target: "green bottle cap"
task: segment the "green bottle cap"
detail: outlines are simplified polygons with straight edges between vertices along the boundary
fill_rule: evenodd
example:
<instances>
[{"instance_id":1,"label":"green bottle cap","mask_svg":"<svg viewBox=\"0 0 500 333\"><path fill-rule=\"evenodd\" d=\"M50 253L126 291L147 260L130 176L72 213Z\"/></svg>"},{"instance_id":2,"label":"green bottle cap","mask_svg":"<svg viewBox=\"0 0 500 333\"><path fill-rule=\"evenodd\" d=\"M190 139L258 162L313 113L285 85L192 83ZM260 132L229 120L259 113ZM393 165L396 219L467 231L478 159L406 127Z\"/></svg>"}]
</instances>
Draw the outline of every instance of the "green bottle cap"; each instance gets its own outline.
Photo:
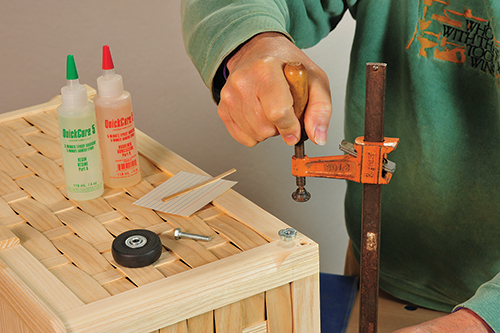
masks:
<instances>
[{"instance_id":1,"label":"green bottle cap","mask_svg":"<svg viewBox=\"0 0 500 333\"><path fill-rule=\"evenodd\" d=\"M67 58L66 77L67 80L75 80L79 78L77 70L75 63L74 56L72 55L68 55Z\"/></svg>"}]
</instances>

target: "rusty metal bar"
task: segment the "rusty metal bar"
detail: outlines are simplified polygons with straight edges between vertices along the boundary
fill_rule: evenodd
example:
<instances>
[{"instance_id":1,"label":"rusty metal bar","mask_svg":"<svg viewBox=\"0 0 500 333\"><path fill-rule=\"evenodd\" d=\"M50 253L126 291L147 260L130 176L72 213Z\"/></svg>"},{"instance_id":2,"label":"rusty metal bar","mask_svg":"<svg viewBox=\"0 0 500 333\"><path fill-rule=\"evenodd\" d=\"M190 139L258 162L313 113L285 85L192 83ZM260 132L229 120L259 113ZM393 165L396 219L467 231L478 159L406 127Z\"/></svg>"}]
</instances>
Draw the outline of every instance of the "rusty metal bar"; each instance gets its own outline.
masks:
<instances>
[{"instance_id":1,"label":"rusty metal bar","mask_svg":"<svg viewBox=\"0 0 500 333\"><path fill-rule=\"evenodd\" d=\"M378 315L379 271L380 237L381 203L381 185L367 184L363 184L361 251L361 271L360 282L361 288L359 333L377 333ZM385 96L385 82L386 64L380 63L367 63L366 68L365 125L364 140L367 142L380 142L384 141L384 118Z\"/></svg>"}]
</instances>

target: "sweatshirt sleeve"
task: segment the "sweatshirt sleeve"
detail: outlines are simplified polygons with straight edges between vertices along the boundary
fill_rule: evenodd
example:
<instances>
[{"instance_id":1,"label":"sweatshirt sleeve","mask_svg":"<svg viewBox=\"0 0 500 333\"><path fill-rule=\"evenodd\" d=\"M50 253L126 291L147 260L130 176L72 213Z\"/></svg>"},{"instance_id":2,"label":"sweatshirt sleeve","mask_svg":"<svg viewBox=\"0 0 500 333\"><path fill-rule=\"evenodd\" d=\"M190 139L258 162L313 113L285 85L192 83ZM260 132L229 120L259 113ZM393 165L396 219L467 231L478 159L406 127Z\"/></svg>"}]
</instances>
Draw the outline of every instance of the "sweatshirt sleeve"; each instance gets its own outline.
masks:
<instances>
[{"instance_id":1,"label":"sweatshirt sleeve","mask_svg":"<svg viewBox=\"0 0 500 333\"><path fill-rule=\"evenodd\" d=\"M465 302L455 307L454 312L462 308L466 308L472 310L484 320L490 327L493 331L499 333L500 331L500 312L499 308L500 292L500 272L491 280L485 283L479 287L474 296Z\"/></svg>"},{"instance_id":2,"label":"sweatshirt sleeve","mask_svg":"<svg viewBox=\"0 0 500 333\"><path fill-rule=\"evenodd\" d=\"M347 0L332 0L328 1L310 0L247 0L243 1L225 0L182 0L181 7L182 31L186 51L200 74L205 84L212 92L214 100L218 103L220 90L225 82L222 75L222 62L240 45L257 34L270 31L282 33L286 36L300 48L312 47L328 34L339 22L348 7ZM349 1L355 3L355 0Z\"/></svg>"}]
</instances>

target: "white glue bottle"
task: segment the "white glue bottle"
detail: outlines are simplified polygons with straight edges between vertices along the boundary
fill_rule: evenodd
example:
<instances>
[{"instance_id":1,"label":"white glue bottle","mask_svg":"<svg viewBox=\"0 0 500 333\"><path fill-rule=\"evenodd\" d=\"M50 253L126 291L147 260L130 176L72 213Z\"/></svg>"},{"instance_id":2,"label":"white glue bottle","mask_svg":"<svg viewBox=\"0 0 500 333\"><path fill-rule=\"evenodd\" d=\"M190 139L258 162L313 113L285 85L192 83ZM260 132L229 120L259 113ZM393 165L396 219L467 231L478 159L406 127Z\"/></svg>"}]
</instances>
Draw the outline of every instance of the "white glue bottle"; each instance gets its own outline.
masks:
<instances>
[{"instance_id":1,"label":"white glue bottle","mask_svg":"<svg viewBox=\"0 0 500 333\"><path fill-rule=\"evenodd\" d=\"M94 104L88 99L86 87L79 83L79 78L73 55L68 55L66 75L67 85L61 89L62 103L57 109L60 136L67 193L68 197L74 200L87 200L94 199L102 195L104 188L102 174L101 156L97 130Z\"/></svg>"},{"instance_id":2,"label":"white glue bottle","mask_svg":"<svg viewBox=\"0 0 500 333\"><path fill-rule=\"evenodd\" d=\"M94 98L102 154L103 172L104 183L111 188L122 188L132 186L140 182L141 178L136 141L133 113L130 92L124 91L122 76L115 73L109 48L106 44L103 48L103 54L102 65L103 75L97 78L98 93Z\"/></svg>"}]
</instances>

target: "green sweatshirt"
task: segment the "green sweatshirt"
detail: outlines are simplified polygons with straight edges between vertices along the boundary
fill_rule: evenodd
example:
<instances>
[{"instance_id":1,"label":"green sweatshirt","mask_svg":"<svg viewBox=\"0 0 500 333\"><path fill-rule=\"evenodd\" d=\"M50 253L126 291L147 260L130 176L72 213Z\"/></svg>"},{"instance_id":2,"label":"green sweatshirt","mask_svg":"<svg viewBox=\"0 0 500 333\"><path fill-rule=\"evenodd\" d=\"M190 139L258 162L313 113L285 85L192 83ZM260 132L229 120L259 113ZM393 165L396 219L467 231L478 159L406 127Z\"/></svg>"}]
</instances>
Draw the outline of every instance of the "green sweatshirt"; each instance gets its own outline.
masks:
<instances>
[{"instance_id":1,"label":"green sweatshirt","mask_svg":"<svg viewBox=\"0 0 500 333\"><path fill-rule=\"evenodd\" d=\"M365 67L367 62L384 62L388 64L386 89L385 136L400 138L400 146L389 158L397 164L397 170L390 184L383 188L382 211L380 287L395 296L421 306L446 311L466 306L477 313L496 331L500 332L500 199L500 61L499 57L500 39L500 0L469 1L465 0L303 0L249 0L241 1L219 0L185 0L182 4L183 31L186 49L216 101L224 82L220 68L224 59L243 42L260 32L275 31L285 34L301 48L313 46L330 32L348 10L356 21L356 31L351 54L345 111L345 137L351 142L364 132ZM347 229L358 258L360 249L361 185L349 181L344 205Z\"/></svg>"}]
</instances>

